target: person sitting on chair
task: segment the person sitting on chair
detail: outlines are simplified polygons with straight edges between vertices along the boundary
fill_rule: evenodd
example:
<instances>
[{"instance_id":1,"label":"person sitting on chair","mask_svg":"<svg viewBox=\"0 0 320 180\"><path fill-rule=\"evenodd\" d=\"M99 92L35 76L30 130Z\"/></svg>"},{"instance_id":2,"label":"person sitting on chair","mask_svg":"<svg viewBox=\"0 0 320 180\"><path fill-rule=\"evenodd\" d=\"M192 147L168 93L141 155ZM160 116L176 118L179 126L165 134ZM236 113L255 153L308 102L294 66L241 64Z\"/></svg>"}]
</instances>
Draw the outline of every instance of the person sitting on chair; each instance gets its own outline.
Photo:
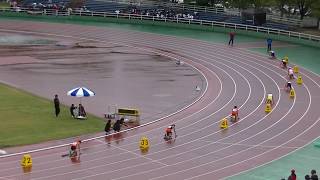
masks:
<instances>
[{"instance_id":1,"label":"person sitting on chair","mask_svg":"<svg viewBox=\"0 0 320 180\"><path fill-rule=\"evenodd\" d=\"M75 118L75 112L73 111L75 111L77 107L76 106L75 107L73 103L70 108L70 112L72 117Z\"/></svg>"},{"instance_id":2,"label":"person sitting on chair","mask_svg":"<svg viewBox=\"0 0 320 180\"><path fill-rule=\"evenodd\" d=\"M79 103L79 108L78 106L79 110L79 116L84 117L86 117L86 113L84 108L81 103L80 105Z\"/></svg>"}]
</instances>

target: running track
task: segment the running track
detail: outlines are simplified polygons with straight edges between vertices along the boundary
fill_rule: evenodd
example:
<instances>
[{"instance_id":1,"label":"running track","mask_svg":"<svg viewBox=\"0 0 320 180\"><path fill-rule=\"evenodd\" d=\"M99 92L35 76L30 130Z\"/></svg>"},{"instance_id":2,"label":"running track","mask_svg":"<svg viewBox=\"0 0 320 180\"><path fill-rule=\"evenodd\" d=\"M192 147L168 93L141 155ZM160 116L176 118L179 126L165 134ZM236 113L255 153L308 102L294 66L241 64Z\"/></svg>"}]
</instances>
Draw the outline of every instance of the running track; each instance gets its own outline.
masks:
<instances>
[{"instance_id":1,"label":"running track","mask_svg":"<svg viewBox=\"0 0 320 180\"><path fill-rule=\"evenodd\" d=\"M319 103L320 77L310 72L300 68L304 83L300 86L293 84L296 94L295 99L290 99L287 93L282 89L286 80L286 71L279 68L279 63L257 54L236 47L230 48L221 44L212 44L195 40L138 32L125 31L113 29L74 25L44 23L16 21L1 21L0 29L5 32L11 32L40 33L47 36L92 40L138 48L142 51L152 51L174 59L179 59L199 70L207 81L207 85L202 96L195 102L186 108L155 123L110 137L96 139L82 144L82 153L80 163L71 162L69 158L61 158L61 154L65 153L67 148L63 147L32 153L33 165L31 173L24 173L19 163L21 155L2 157L0 161L0 179L137 179L221 179L257 167L287 154L302 147L319 136L320 121ZM221 118L228 115L234 105L241 106L240 113L240 122L231 125L227 130L219 129L218 124ZM177 127L178 138L173 143L165 143L162 138L164 128L174 121ZM275 101L273 111L267 115L264 111L266 93L273 93ZM138 147L139 138L144 135L148 136L151 146L147 153L141 153Z\"/></svg>"}]
</instances>

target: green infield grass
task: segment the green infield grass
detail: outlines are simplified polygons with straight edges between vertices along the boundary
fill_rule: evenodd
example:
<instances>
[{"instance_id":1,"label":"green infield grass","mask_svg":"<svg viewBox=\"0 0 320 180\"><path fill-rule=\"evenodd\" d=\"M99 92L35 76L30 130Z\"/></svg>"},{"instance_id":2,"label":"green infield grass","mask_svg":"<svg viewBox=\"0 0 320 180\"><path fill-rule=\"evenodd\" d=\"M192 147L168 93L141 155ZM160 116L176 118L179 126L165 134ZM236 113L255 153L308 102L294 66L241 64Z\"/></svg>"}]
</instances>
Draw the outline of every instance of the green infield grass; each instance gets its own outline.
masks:
<instances>
[{"instance_id":1,"label":"green infield grass","mask_svg":"<svg viewBox=\"0 0 320 180\"><path fill-rule=\"evenodd\" d=\"M11 87L1 84L0 85L0 148L37 143L52 140L59 139L97 132L103 131L104 127L104 121L101 119L88 114L88 120L79 120L73 119L70 115L68 107L64 106L60 106L61 110L59 118L55 118L53 102Z\"/></svg>"}]
</instances>

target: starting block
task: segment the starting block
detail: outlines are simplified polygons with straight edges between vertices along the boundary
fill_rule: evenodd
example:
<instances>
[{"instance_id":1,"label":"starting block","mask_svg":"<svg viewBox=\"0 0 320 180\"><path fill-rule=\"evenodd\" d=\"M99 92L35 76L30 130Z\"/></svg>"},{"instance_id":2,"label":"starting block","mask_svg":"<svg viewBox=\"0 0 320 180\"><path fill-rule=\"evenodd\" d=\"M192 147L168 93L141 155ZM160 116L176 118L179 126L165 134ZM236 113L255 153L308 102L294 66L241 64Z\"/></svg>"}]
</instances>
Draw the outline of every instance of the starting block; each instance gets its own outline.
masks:
<instances>
[{"instance_id":1,"label":"starting block","mask_svg":"<svg viewBox=\"0 0 320 180\"><path fill-rule=\"evenodd\" d=\"M271 104L269 103L267 103L265 109L266 114L267 113L271 112L272 108L271 109Z\"/></svg>"},{"instance_id":2,"label":"starting block","mask_svg":"<svg viewBox=\"0 0 320 180\"><path fill-rule=\"evenodd\" d=\"M293 72L296 73L300 72L299 71L298 65L297 67L296 64L293 68Z\"/></svg>"},{"instance_id":3,"label":"starting block","mask_svg":"<svg viewBox=\"0 0 320 180\"><path fill-rule=\"evenodd\" d=\"M32 159L30 154L26 154L24 155L23 156L21 162L21 166L24 167L31 167L32 165Z\"/></svg>"},{"instance_id":4,"label":"starting block","mask_svg":"<svg viewBox=\"0 0 320 180\"><path fill-rule=\"evenodd\" d=\"M228 127L228 119L227 118L223 118L220 123L220 128L223 129L227 129Z\"/></svg>"},{"instance_id":5,"label":"starting block","mask_svg":"<svg viewBox=\"0 0 320 180\"><path fill-rule=\"evenodd\" d=\"M141 137L139 144L140 149L148 149L149 147L149 141L147 137L146 136L142 136L144 137Z\"/></svg>"},{"instance_id":6,"label":"starting block","mask_svg":"<svg viewBox=\"0 0 320 180\"><path fill-rule=\"evenodd\" d=\"M297 84L301 85L303 83L302 76L300 75L298 75L296 82Z\"/></svg>"},{"instance_id":7,"label":"starting block","mask_svg":"<svg viewBox=\"0 0 320 180\"><path fill-rule=\"evenodd\" d=\"M295 92L292 88L290 91L290 96L289 94L290 98L294 98L295 96Z\"/></svg>"}]
</instances>

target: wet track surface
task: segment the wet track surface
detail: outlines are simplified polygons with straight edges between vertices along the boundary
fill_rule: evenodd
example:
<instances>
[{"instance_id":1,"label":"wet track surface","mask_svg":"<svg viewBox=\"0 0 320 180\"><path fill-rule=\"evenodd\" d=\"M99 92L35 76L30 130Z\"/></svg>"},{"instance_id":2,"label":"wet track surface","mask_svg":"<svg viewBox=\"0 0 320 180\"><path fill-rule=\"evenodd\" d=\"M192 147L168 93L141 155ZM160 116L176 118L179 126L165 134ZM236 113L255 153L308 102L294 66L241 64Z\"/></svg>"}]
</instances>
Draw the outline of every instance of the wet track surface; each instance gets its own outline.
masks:
<instances>
[{"instance_id":1,"label":"wet track surface","mask_svg":"<svg viewBox=\"0 0 320 180\"><path fill-rule=\"evenodd\" d=\"M288 94L282 89L287 80L286 71L280 68L278 61L272 60L260 55L235 47L231 48L220 44L211 44L200 41L138 32L131 32L112 29L83 26L24 22L14 23L10 21L3 21L0 26L3 31L26 31L30 33L37 32L51 37L63 35L68 38L95 40L101 43L111 43L137 49L144 52L151 52L174 59L179 59L201 72L207 83L200 98L196 100L184 109L157 122L143 127L104 138L97 139L83 143L80 162L72 162L67 158L61 158L61 154L65 153L66 147L57 148L33 153L33 164L32 171L24 174L19 163L22 155L0 158L0 179L221 179L258 166L283 156L303 146L320 135L318 130L320 125L318 108L319 102L319 89L320 77L301 68L304 84L300 85L293 84L296 94L295 99L290 99ZM240 122L232 124L227 130L221 130L218 125L220 120L229 114L234 105L238 105L240 109ZM172 122L176 123L178 138L170 143L163 142L162 136L164 128ZM265 99L267 93L272 93L275 101L272 112L268 114L264 113ZM147 153L141 153L138 145L139 139L144 135L148 137L151 145ZM44 147L40 145L32 147Z\"/></svg>"}]
</instances>

